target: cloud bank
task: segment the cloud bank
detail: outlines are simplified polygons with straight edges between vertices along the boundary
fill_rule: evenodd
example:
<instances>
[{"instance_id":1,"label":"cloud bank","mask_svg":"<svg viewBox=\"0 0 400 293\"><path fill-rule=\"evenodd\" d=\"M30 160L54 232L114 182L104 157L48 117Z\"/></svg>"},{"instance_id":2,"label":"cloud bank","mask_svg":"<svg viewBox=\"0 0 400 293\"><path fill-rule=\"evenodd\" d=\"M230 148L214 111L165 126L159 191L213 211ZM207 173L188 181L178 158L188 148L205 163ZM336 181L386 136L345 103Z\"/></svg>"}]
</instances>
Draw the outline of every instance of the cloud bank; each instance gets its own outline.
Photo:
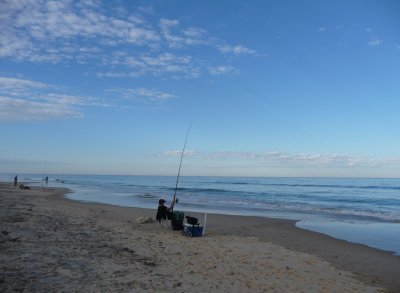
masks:
<instances>
[{"instance_id":1,"label":"cloud bank","mask_svg":"<svg viewBox=\"0 0 400 293\"><path fill-rule=\"evenodd\" d=\"M24 79L0 77L0 122L9 121L20 121L43 120L63 118L78 118L84 116L81 112L75 108L75 106L88 104L90 99L84 97L63 95L54 93L55 87L40 82Z\"/></svg>"},{"instance_id":2,"label":"cloud bank","mask_svg":"<svg viewBox=\"0 0 400 293\"><path fill-rule=\"evenodd\" d=\"M175 95L154 89L140 88L117 88L105 90L109 95L111 93L112 97L107 101L91 97L74 95L65 93L65 89L61 90L56 86L35 81L24 79L4 77L0 77L0 122L43 120L73 118L80 118L84 117L83 110L86 107L124 107L139 100L153 103L162 102L176 97Z\"/></svg>"},{"instance_id":3,"label":"cloud bank","mask_svg":"<svg viewBox=\"0 0 400 293\"><path fill-rule=\"evenodd\" d=\"M123 7L109 7L110 3L92 0L78 1L53 1L37 0L23 1L5 0L0 3L0 58L22 62L45 63L75 63L79 64L96 63L97 76L110 78L123 77L135 77L147 75L156 76L173 73L175 77L194 78L204 74L209 74L209 68L227 67L231 64L215 64L206 57L197 55L196 47L208 47L214 50L214 54L237 56L244 55L255 55L256 51L241 44L232 44L209 35L207 31L201 28L186 25L178 20L158 17L151 7L138 7L134 10L129 12ZM232 71L218 71L226 74Z\"/></svg>"},{"instance_id":4,"label":"cloud bank","mask_svg":"<svg viewBox=\"0 0 400 293\"><path fill-rule=\"evenodd\" d=\"M246 152L242 151L234 152L200 152L191 150L193 151L185 151L185 156L196 159L214 161L244 161L250 163L261 163L266 166L303 167L334 168L349 168L368 167L372 168L395 167L400 167L400 158L396 157L390 158L382 158L360 157L335 154L293 154L276 151L264 152ZM166 151L154 155L157 157L177 157L181 156L182 152L177 150L172 151Z\"/></svg>"}]
</instances>

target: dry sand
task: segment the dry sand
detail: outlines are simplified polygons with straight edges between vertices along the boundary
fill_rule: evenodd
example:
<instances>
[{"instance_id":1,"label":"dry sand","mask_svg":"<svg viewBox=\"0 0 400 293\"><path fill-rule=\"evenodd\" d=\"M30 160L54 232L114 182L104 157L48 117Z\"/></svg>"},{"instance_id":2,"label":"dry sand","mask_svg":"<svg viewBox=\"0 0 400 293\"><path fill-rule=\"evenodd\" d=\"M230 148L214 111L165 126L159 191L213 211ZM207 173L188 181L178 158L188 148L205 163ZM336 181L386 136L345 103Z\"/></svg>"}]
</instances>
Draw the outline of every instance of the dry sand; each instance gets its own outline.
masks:
<instances>
[{"instance_id":1,"label":"dry sand","mask_svg":"<svg viewBox=\"0 0 400 293\"><path fill-rule=\"evenodd\" d=\"M138 224L134 220L141 216L154 216L155 210L128 208L97 204L88 204L67 200L62 196L68 190L32 188L24 191L9 184L0 184L0 292L22 291L27 292L186 292L400 292L400 258L381 251L335 239L316 233L297 229L292 221L252 217L208 215L206 236L195 238L184 237L177 231L162 229L158 223ZM191 213L196 216L202 221L202 215Z\"/></svg>"}]
</instances>

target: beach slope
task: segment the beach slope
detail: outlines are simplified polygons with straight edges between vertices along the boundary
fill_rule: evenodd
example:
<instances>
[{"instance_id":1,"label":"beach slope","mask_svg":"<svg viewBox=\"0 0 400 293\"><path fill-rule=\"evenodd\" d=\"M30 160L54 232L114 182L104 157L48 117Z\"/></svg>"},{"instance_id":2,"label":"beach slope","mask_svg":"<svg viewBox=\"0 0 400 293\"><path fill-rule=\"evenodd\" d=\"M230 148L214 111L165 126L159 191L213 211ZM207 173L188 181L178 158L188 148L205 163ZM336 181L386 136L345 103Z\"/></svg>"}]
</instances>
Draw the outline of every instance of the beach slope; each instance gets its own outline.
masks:
<instances>
[{"instance_id":1,"label":"beach slope","mask_svg":"<svg viewBox=\"0 0 400 293\"><path fill-rule=\"evenodd\" d=\"M9 184L0 184L0 291L71 291L94 292L100 291L133 292L143 291L176 292L400 292L399 285L390 279L396 275L389 267L385 275L370 275L349 270L339 266L324 255L322 247L314 250L311 246L328 245L330 252L334 251L337 259L352 252L353 245L340 242L320 234L297 229L291 221L216 215L209 215L206 237L196 238L183 237L178 231L161 229L158 223L139 224L134 220L141 216L154 216L155 210L151 210L75 202L62 197L68 190L34 187L29 190L22 190ZM392 260L394 265L400 264L398 257L381 252ZM311 237L306 249L306 237Z\"/></svg>"}]
</instances>

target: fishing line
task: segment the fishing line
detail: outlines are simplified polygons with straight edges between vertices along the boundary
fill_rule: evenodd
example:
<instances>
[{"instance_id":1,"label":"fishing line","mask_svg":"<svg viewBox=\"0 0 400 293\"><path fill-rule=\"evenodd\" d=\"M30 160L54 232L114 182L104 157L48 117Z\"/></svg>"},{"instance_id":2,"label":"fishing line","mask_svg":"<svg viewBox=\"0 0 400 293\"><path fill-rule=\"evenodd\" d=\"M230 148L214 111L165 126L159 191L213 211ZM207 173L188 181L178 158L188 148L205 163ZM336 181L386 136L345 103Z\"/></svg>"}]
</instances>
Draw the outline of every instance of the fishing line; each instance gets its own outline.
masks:
<instances>
[{"instance_id":1,"label":"fishing line","mask_svg":"<svg viewBox=\"0 0 400 293\"><path fill-rule=\"evenodd\" d=\"M175 203L175 199L177 202L176 196L177 188L180 175L181 168L184 154L188 138L189 134L191 129L192 123L191 123L187 132L187 133L184 144L182 152L179 166L178 173L176 181L176 185L173 199L173 203L171 211L173 209Z\"/></svg>"}]
</instances>

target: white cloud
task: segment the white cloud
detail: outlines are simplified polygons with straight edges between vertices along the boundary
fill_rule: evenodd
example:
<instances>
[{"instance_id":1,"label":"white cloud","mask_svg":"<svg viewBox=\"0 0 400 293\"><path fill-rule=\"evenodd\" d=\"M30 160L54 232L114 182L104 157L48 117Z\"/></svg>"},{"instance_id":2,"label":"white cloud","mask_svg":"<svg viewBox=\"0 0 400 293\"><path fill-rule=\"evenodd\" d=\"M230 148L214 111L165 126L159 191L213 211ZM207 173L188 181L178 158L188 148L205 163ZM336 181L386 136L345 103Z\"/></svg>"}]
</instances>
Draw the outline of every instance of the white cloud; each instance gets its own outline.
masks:
<instances>
[{"instance_id":1,"label":"white cloud","mask_svg":"<svg viewBox=\"0 0 400 293\"><path fill-rule=\"evenodd\" d=\"M109 97L107 101L103 101L97 98L86 96L79 96L64 93L65 89L60 89L52 85L26 79L22 79L11 77L0 77L0 122L9 121L23 121L74 118L80 118L84 116L83 111L85 107L114 107L118 106L124 108L131 106L132 104L140 101L157 102L166 101L177 97L176 95L155 89L139 88L127 89L121 88L117 88L107 91L115 94L115 97Z\"/></svg>"},{"instance_id":2,"label":"white cloud","mask_svg":"<svg viewBox=\"0 0 400 293\"><path fill-rule=\"evenodd\" d=\"M121 88L116 88L108 90L110 92L114 92L120 95L121 95L122 98L131 100L144 99L150 101L162 101L174 98L176 98L176 96L175 95L159 91L154 89L138 88L131 89Z\"/></svg>"},{"instance_id":3,"label":"white cloud","mask_svg":"<svg viewBox=\"0 0 400 293\"><path fill-rule=\"evenodd\" d=\"M161 76L159 75L169 74L169 76L177 75L181 77L189 78L197 76L198 72L203 65L200 60L193 60L191 56L185 55L177 55L169 53L165 53L157 55L142 54L135 56L131 56L123 52L119 52L113 55L112 60L112 65L124 65L124 66L135 70L127 72L125 71L100 72L96 74L100 77L134 77L148 75Z\"/></svg>"},{"instance_id":4,"label":"white cloud","mask_svg":"<svg viewBox=\"0 0 400 293\"><path fill-rule=\"evenodd\" d=\"M185 36L192 38L203 38L206 33L206 31L202 29L193 27L188 27L190 28L185 29L182 31Z\"/></svg>"},{"instance_id":5,"label":"white cloud","mask_svg":"<svg viewBox=\"0 0 400 293\"><path fill-rule=\"evenodd\" d=\"M109 105L94 98L88 97L69 95L60 92L55 86L35 81L10 77L0 77L0 121L17 121L40 120L72 118L76 118L83 117L80 107L97 106L105 107Z\"/></svg>"},{"instance_id":6,"label":"white cloud","mask_svg":"<svg viewBox=\"0 0 400 293\"><path fill-rule=\"evenodd\" d=\"M160 19L160 23L161 33L164 38L168 44L169 47L174 48L181 48L183 47L185 43L185 39L181 36L171 33L174 28L174 27L178 27L179 23L177 20Z\"/></svg>"},{"instance_id":7,"label":"white cloud","mask_svg":"<svg viewBox=\"0 0 400 293\"><path fill-rule=\"evenodd\" d=\"M37 96L42 92L46 92L50 87L49 85L42 83L30 80L14 78L10 77L0 77L0 95L19 98L33 99Z\"/></svg>"},{"instance_id":8,"label":"white cloud","mask_svg":"<svg viewBox=\"0 0 400 293\"><path fill-rule=\"evenodd\" d=\"M96 75L99 77L108 77L115 78L132 77L138 77L139 75L139 74L120 72L113 72L110 71L106 72L98 72Z\"/></svg>"},{"instance_id":9,"label":"white cloud","mask_svg":"<svg viewBox=\"0 0 400 293\"><path fill-rule=\"evenodd\" d=\"M382 44L384 42L381 39L377 38L372 38L368 43L369 46L378 46Z\"/></svg>"},{"instance_id":10,"label":"white cloud","mask_svg":"<svg viewBox=\"0 0 400 293\"><path fill-rule=\"evenodd\" d=\"M383 168L387 167L400 166L400 157L388 158L381 158L361 157L332 154L328 155L314 154L292 154L275 151L265 152L245 152L241 151L235 152L203 152L191 151L187 153L189 156L203 160L224 161L245 161L261 163L265 165L269 165L285 167L304 167L327 168L351 168L364 167ZM181 151L173 150L155 154L158 157L178 157L181 155Z\"/></svg>"},{"instance_id":11,"label":"white cloud","mask_svg":"<svg viewBox=\"0 0 400 293\"><path fill-rule=\"evenodd\" d=\"M247 48L247 47L240 45L233 46L225 44L223 45L217 45L217 48L223 53L232 53L236 55L252 55L256 53L256 51L252 49Z\"/></svg>"},{"instance_id":12,"label":"white cloud","mask_svg":"<svg viewBox=\"0 0 400 293\"><path fill-rule=\"evenodd\" d=\"M112 9L118 12L113 15L106 11L101 1L49 1L41 0L21 1L5 0L0 3L0 58L17 61L25 61L39 63L68 63L73 62L84 64L95 61L96 65L94 70L100 72L99 67L113 66L112 71L97 74L103 77L119 76L124 77L136 77L148 74L155 75L166 75L174 77L196 77L203 73L214 73L218 71L208 71L209 67L216 67L207 60L199 59L196 50L186 50L196 46L207 46L218 49L222 54L241 55L254 55L256 51L241 45L231 46L224 41L208 36L204 29L190 26L186 27L176 19L156 18L153 7L139 7L134 11L129 12L123 7ZM125 52L125 58L116 59L115 52ZM125 73L128 67L134 67L136 72ZM229 70L219 70L217 74L230 74ZM165 60L173 56L173 59ZM190 60L190 64L184 60Z\"/></svg>"},{"instance_id":13,"label":"white cloud","mask_svg":"<svg viewBox=\"0 0 400 293\"><path fill-rule=\"evenodd\" d=\"M235 71L237 70L233 67L228 65L219 65L221 66L209 67L208 69L210 73L210 74L215 75L221 75L231 73L237 72Z\"/></svg>"},{"instance_id":14,"label":"white cloud","mask_svg":"<svg viewBox=\"0 0 400 293\"><path fill-rule=\"evenodd\" d=\"M160 26L162 31L169 31L170 29L179 25L179 21L175 20L167 19L162 18L161 20L160 18Z\"/></svg>"},{"instance_id":15,"label":"white cloud","mask_svg":"<svg viewBox=\"0 0 400 293\"><path fill-rule=\"evenodd\" d=\"M181 29L179 25L179 21L175 20L165 19L161 19L160 22L161 33L164 38L168 44L169 47L174 48L181 48L186 46L207 45L210 43L205 36L206 32L203 29L192 27Z\"/></svg>"},{"instance_id":16,"label":"white cloud","mask_svg":"<svg viewBox=\"0 0 400 293\"><path fill-rule=\"evenodd\" d=\"M154 8L150 6L142 6L138 7L138 10L144 13L149 14L155 14Z\"/></svg>"},{"instance_id":17,"label":"white cloud","mask_svg":"<svg viewBox=\"0 0 400 293\"><path fill-rule=\"evenodd\" d=\"M126 44L143 45L160 40L160 36L150 26L141 23L138 19L131 16L125 19L119 19L107 16L101 12L101 5L96 2L72 2L62 2L37 0L23 3L16 1L7 1L3 2L0 27L4 30L1 34L2 39L1 44L0 57L14 58L33 61L48 61L59 62L66 56L60 53L58 44L73 43L75 47L82 42L94 42L100 45L112 41L116 44ZM47 51L50 47L55 51L53 56L48 56ZM66 57L74 58L73 54Z\"/></svg>"},{"instance_id":18,"label":"white cloud","mask_svg":"<svg viewBox=\"0 0 400 293\"><path fill-rule=\"evenodd\" d=\"M12 98L4 97L0 96L0 121L20 121L43 120L53 119L68 118L78 118L83 116L81 113L67 106L56 103L35 102L24 99Z\"/></svg>"},{"instance_id":19,"label":"white cloud","mask_svg":"<svg viewBox=\"0 0 400 293\"><path fill-rule=\"evenodd\" d=\"M38 88L42 89L48 87L48 85L42 83L29 80L20 79L16 78L0 77L0 91L6 91L18 89L33 88Z\"/></svg>"},{"instance_id":20,"label":"white cloud","mask_svg":"<svg viewBox=\"0 0 400 293\"><path fill-rule=\"evenodd\" d=\"M106 107L111 106L107 103L98 101L97 99L90 97L86 97L69 95L63 94L54 93L50 93L44 96L43 95L43 100L56 104L60 104L68 106L68 105L85 106L97 106Z\"/></svg>"},{"instance_id":21,"label":"white cloud","mask_svg":"<svg viewBox=\"0 0 400 293\"><path fill-rule=\"evenodd\" d=\"M155 155L155 156L160 157L181 157L182 153L182 150L173 150L169 151L166 151ZM184 156L189 157L193 157L199 154L192 150L186 150L185 149Z\"/></svg>"}]
</instances>

